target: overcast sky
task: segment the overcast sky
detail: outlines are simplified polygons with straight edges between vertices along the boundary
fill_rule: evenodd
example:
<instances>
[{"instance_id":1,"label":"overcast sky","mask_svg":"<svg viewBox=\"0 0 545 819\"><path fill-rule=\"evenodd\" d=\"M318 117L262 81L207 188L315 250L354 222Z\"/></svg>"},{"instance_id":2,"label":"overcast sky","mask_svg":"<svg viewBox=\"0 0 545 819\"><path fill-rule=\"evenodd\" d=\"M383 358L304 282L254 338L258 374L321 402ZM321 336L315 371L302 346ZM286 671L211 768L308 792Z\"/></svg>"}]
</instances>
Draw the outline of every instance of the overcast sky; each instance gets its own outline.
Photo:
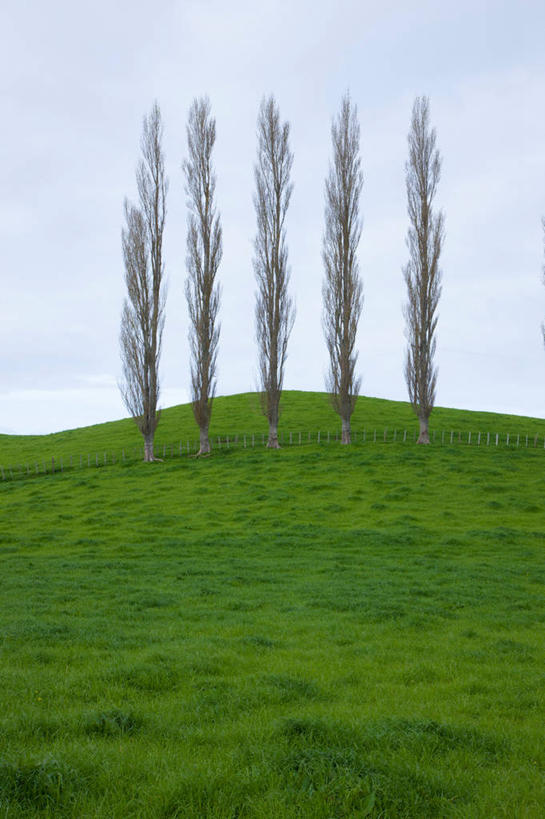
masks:
<instances>
[{"instance_id":1,"label":"overcast sky","mask_svg":"<svg viewBox=\"0 0 545 819\"><path fill-rule=\"evenodd\" d=\"M540 326L545 317L542 216L545 212L545 4L542 0L360 1L156 0L153 4L137 0L78 2L3 0L0 30L1 145L0 176L1 319L0 324L0 432L48 432L126 416L117 387L120 370L118 335L124 289L120 239L123 197L135 197L135 175L143 117L157 98L163 114L167 173L170 179L165 244L168 297L162 364L162 406L189 400L188 320L184 295L186 213L181 164L186 154L185 122L193 97L208 93L217 125L215 157L218 201L224 232L218 395L250 390L256 387L252 246L256 223L252 200L256 118L261 97L274 92L283 118L290 122L294 189L286 228L297 316L288 351L285 388L323 390L327 361L321 326L323 188L329 160L331 121L347 88L359 112L364 183L361 205L364 221L359 253L365 300L357 342L363 395L406 400L403 365L405 343L402 312L407 221L404 173L411 108L416 95L428 94L444 167L436 201L446 216L446 237L442 258L443 284L438 327L438 405L545 416L545 358Z\"/></svg>"}]
</instances>

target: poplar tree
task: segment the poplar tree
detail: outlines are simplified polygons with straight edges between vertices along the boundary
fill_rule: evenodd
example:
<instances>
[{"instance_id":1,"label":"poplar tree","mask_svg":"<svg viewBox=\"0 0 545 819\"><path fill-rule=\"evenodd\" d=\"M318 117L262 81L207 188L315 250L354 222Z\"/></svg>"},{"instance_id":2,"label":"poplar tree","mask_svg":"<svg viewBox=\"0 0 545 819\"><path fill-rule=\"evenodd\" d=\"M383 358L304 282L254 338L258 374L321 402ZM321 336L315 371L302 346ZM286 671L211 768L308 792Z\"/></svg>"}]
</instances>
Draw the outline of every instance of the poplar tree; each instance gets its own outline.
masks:
<instances>
[{"instance_id":1,"label":"poplar tree","mask_svg":"<svg viewBox=\"0 0 545 819\"><path fill-rule=\"evenodd\" d=\"M329 358L329 369L326 384L334 410L340 415L342 426L342 444L351 444L351 421L361 382L355 371L357 356L355 349L357 329L363 303L362 286L356 253L361 234L362 222L358 212L363 179L360 156L360 128L357 118L357 110L346 93L342 101L340 111L331 128L333 155L325 185L325 228L322 253L325 272L323 287L323 326Z\"/></svg>"},{"instance_id":2,"label":"poplar tree","mask_svg":"<svg viewBox=\"0 0 545 819\"><path fill-rule=\"evenodd\" d=\"M165 315L164 265L162 251L168 181L165 176L162 143L163 129L159 105L155 102L149 115L144 118L141 145L142 156L138 164L136 174L139 204L135 206L125 199L124 208L126 224L122 231L122 245L127 292L122 311L120 335L120 348L123 374L120 389L123 400L144 438L144 461L154 461L154 437L160 414L158 403L160 390L159 377L159 366Z\"/></svg>"},{"instance_id":3,"label":"poplar tree","mask_svg":"<svg viewBox=\"0 0 545 819\"><path fill-rule=\"evenodd\" d=\"M434 406L437 374L434 358L436 346L437 308L441 292L441 273L439 261L444 234L444 214L440 211L434 212L433 205L441 172L441 158L436 145L436 131L430 128L429 117L429 100L425 96L416 98L413 107L411 125L408 136L409 156L406 166L406 182L409 222L407 241L409 252L409 260L403 271L407 289L407 301L404 307L407 342L405 375L410 401L419 421L418 444L429 444L429 418Z\"/></svg>"},{"instance_id":4,"label":"poplar tree","mask_svg":"<svg viewBox=\"0 0 545 819\"><path fill-rule=\"evenodd\" d=\"M278 424L288 340L293 326L296 311L288 291L289 278L288 253L285 234L285 221L292 190L290 179L293 156L289 146L289 124L281 122L278 106L273 96L262 101L258 118L257 130L258 144L255 178L256 189L254 199L257 221L257 229L254 245L254 265L257 287L255 312L262 408L269 424L268 447L278 449Z\"/></svg>"},{"instance_id":5,"label":"poplar tree","mask_svg":"<svg viewBox=\"0 0 545 819\"><path fill-rule=\"evenodd\" d=\"M212 162L212 153L216 136L216 128L208 97L194 100L189 112L187 128L188 157L183 163L188 201L189 215L187 229L187 255L186 259L188 274L185 288L190 320L189 338L191 354L191 377L193 413L200 432L200 444L199 455L210 453L209 428L216 385L216 364L220 329L218 319L220 292L216 279L218 269L222 256L222 229L215 203L216 177Z\"/></svg>"}]
</instances>

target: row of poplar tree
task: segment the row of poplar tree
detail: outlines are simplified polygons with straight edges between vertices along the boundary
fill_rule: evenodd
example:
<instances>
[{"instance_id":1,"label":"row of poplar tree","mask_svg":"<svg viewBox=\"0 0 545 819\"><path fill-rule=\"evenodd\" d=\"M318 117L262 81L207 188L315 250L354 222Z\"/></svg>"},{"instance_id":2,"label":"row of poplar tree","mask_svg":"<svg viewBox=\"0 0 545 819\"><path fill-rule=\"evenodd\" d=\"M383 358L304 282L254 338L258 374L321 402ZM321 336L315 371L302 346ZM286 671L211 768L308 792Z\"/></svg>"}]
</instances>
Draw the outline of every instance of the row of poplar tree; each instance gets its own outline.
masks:
<instances>
[{"instance_id":1,"label":"row of poplar tree","mask_svg":"<svg viewBox=\"0 0 545 819\"><path fill-rule=\"evenodd\" d=\"M121 386L122 398L144 437L145 460L154 460L153 441L159 418L159 364L165 316L163 241L168 183L165 173L160 109L156 102L143 123L140 160L136 171L138 205L124 201L125 223L121 234L127 292L122 311L120 338L123 378ZM342 444L350 443L350 422L361 383L356 374L356 331L362 308L362 286L356 252L361 234L360 197L363 181L360 153L360 130L356 109L347 92L331 125L332 156L325 184L325 227L323 237L323 325L329 357L327 388L342 423ZM292 190L290 178L293 158L289 143L289 122L282 122L274 96L263 100L258 114L254 202L257 222L253 263L257 285L255 315L263 412L269 423L268 447L278 448L279 410L288 343L295 317L294 303L289 293L289 273L285 221ZM403 270L408 292L404 310L408 343L404 368L410 400L420 423L419 443L429 443L428 422L435 400L436 372L434 362L437 307L441 290L439 260L444 233L444 213L432 209L442 166L434 129L430 128L428 98L415 98L408 140L409 152L406 168L409 261ZM212 157L217 129L208 97L194 99L187 122L187 157L183 163L188 208L186 293L190 322L192 408L200 433L200 455L211 451L208 434L216 383L220 299L217 275L222 255L222 227L215 199L216 178Z\"/></svg>"}]
</instances>

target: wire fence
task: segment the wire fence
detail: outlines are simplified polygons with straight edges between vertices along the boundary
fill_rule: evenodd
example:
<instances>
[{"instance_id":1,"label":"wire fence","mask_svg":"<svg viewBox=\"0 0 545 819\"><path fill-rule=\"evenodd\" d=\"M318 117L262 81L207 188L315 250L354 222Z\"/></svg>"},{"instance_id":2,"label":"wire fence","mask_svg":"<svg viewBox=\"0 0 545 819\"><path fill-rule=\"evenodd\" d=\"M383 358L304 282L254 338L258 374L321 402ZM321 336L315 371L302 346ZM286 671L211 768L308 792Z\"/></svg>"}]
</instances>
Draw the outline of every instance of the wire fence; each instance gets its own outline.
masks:
<instances>
[{"instance_id":1,"label":"wire fence","mask_svg":"<svg viewBox=\"0 0 545 819\"><path fill-rule=\"evenodd\" d=\"M116 452L103 450L85 454L35 459L5 466L0 464L0 474L3 481L76 470L104 467L108 465L137 463L143 460L144 450L142 446L122 449ZM481 432L442 431L435 430L430 433L430 443L443 446L462 445L489 448L545 448L545 436L540 435ZM353 430L351 436L352 445L416 443L416 430L393 428L375 429ZM322 431L305 433L299 431L279 434L280 446L297 446L338 443L341 437L340 432ZM266 446L267 433L244 433L230 436L210 437L212 449L253 448ZM154 446L155 458L163 460L195 456L199 448L198 441L188 439L169 444L165 443Z\"/></svg>"}]
</instances>

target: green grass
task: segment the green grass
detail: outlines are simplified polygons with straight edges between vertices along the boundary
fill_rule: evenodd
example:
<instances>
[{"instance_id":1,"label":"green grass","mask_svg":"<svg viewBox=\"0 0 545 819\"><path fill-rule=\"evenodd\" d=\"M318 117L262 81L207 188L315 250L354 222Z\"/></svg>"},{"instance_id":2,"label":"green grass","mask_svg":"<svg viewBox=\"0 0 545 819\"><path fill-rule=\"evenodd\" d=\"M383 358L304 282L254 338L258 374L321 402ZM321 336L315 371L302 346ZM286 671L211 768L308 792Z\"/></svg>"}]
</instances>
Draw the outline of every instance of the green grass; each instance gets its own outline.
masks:
<instances>
[{"instance_id":1,"label":"green grass","mask_svg":"<svg viewBox=\"0 0 545 819\"><path fill-rule=\"evenodd\" d=\"M220 449L207 459L175 458L154 465L135 462L1 483L0 553L2 562L0 698L0 816L5 817L395 817L540 817L545 815L545 752L542 738L545 713L545 559L543 547L543 449L357 444L347 449L333 443L280 449ZM330 411L322 396L299 393L287 396L283 425L295 431L302 415L312 429L326 429ZM217 434L259 430L250 395L217 400ZM405 405L364 399L359 406L361 428L386 425L401 428L411 423ZM107 433L116 449L114 424L61 434L57 441L82 448ZM523 431L529 420L493 417L490 431ZM455 429L478 429L473 414L444 410ZM176 441L175 416L189 418L188 407L164 412ZM128 422L119 422L119 439L135 436Z\"/></svg>"},{"instance_id":2,"label":"green grass","mask_svg":"<svg viewBox=\"0 0 545 819\"><path fill-rule=\"evenodd\" d=\"M142 438L131 418L99 425L40 436L0 435L0 466L32 463L38 461L73 457L78 464L80 455L103 458L103 453L120 455L123 449L131 451L142 444ZM471 431L474 440L478 432L515 436L528 436L532 444L535 434L540 437L542 446L545 433L545 420L483 412L473 412L438 407L432 413L430 431L446 432L448 442L452 431L466 436ZM332 409L325 393L290 391L283 394L280 432L315 436L318 431L333 433L340 430L339 418ZM254 392L233 396L215 398L210 432L211 438L250 434L266 434L267 424L260 410L259 398ZM372 398L359 397L352 419L352 428L361 435L364 428L369 436L376 428L379 436L383 436L385 427L392 435L393 429L415 431L417 423L409 403ZM190 405L181 405L163 410L156 435L157 448L160 453L163 446L198 441L198 433Z\"/></svg>"}]
</instances>

